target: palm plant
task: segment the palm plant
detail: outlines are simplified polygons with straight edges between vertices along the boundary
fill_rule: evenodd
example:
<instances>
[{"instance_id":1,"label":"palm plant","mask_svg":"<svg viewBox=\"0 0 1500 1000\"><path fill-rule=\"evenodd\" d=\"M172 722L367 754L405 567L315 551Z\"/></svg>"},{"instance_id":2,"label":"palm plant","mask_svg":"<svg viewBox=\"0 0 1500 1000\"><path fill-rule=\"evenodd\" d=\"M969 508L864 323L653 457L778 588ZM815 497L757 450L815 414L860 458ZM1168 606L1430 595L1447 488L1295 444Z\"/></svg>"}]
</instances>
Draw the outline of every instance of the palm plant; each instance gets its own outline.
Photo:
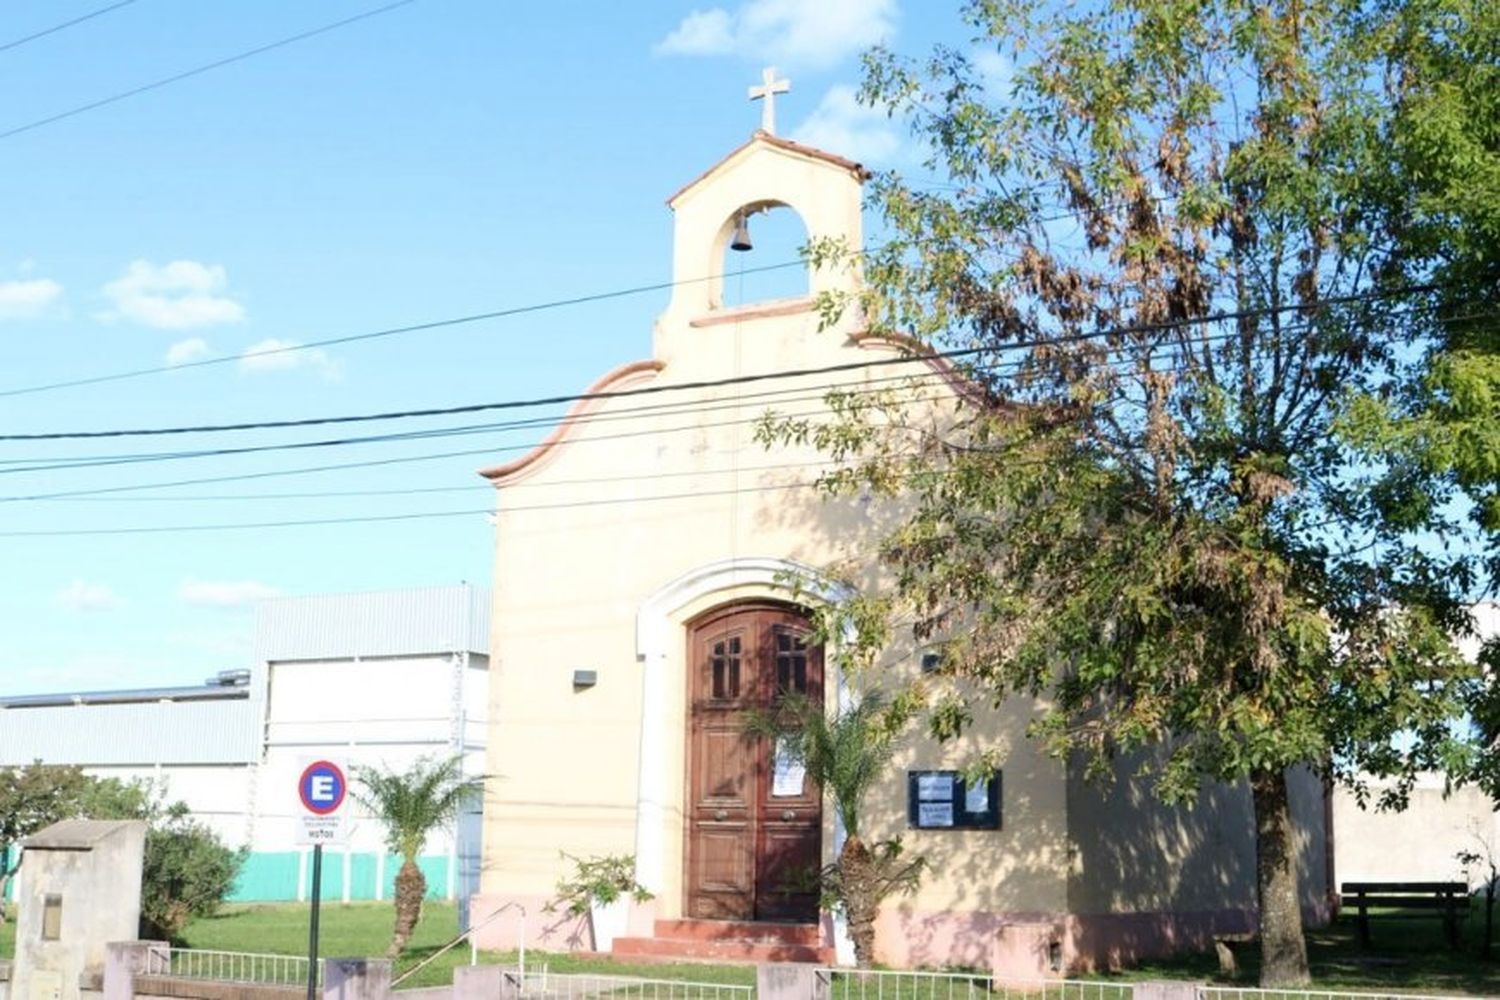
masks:
<instances>
[{"instance_id":1,"label":"palm plant","mask_svg":"<svg viewBox=\"0 0 1500 1000\"><path fill-rule=\"evenodd\" d=\"M389 849L403 858L395 882L394 902L396 914L393 936L387 955L393 958L405 948L419 920L428 883L417 862L430 832L451 826L468 800L481 789L483 777L465 777L462 773L462 756L457 755L444 759L421 758L404 772L358 765L353 771L360 785L354 797L384 825Z\"/></svg>"},{"instance_id":2,"label":"palm plant","mask_svg":"<svg viewBox=\"0 0 1500 1000\"><path fill-rule=\"evenodd\" d=\"M884 774L899 745L906 715L888 709L878 695L870 693L851 706L828 715L820 704L800 695L788 695L779 702L776 713L752 716L746 733L775 740L779 750L804 766L808 776L831 798L847 835L837 860L818 874L824 898L845 911L858 965L867 966L873 962L874 926L880 903L894 892L914 890L925 864L925 858L902 858L899 837L866 846L861 836L862 799Z\"/></svg>"}]
</instances>

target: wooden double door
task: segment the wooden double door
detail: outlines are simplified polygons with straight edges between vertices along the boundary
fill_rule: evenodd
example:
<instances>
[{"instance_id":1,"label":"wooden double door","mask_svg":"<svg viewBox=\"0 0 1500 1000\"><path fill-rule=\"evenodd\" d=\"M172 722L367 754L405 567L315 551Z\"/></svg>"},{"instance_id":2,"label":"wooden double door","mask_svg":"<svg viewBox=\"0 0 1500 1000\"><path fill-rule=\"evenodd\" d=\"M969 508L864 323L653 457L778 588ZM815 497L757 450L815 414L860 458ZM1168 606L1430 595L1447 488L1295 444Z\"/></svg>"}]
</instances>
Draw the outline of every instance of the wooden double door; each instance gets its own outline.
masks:
<instances>
[{"instance_id":1,"label":"wooden double door","mask_svg":"<svg viewBox=\"0 0 1500 1000\"><path fill-rule=\"evenodd\" d=\"M821 862L821 791L775 740L745 734L751 713L773 713L779 699L794 691L821 705L823 696L823 659L821 646L811 645L808 620L789 606L769 604L741 605L715 610L690 625L689 633L688 825L686 851L686 913L690 918L811 922L817 918L817 893L813 878Z\"/></svg>"}]
</instances>

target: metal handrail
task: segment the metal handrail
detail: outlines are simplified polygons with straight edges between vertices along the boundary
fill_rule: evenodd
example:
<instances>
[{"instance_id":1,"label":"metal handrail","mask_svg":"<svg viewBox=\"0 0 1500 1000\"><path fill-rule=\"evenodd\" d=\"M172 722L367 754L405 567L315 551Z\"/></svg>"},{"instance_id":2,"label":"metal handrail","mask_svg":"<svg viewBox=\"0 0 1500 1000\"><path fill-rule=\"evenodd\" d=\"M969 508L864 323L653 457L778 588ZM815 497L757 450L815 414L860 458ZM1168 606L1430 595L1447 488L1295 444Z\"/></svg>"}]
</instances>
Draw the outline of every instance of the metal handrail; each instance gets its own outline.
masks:
<instances>
[{"instance_id":1,"label":"metal handrail","mask_svg":"<svg viewBox=\"0 0 1500 1000\"><path fill-rule=\"evenodd\" d=\"M521 915L521 924L518 947L518 969L524 977L526 928L527 912L525 906L518 902L512 901L491 912L477 924L473 924L418 964L392 980L390 987L394 988L466 939L470 939L471 951L471 965L477 965L477 947L470 936L510 909L518 909Z\"/></svg>"}]
</instances>

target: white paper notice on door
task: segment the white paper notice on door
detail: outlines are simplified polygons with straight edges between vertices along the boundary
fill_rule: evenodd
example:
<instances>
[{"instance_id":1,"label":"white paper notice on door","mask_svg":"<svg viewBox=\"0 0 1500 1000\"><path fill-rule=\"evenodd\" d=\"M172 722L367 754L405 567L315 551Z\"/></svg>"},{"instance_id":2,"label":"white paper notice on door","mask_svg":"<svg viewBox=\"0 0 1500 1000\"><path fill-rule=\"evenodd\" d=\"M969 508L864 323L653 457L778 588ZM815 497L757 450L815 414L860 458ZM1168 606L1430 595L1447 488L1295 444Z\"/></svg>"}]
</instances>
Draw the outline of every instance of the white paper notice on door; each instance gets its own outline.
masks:
<instances>
[{"instance_id":1,"label":"white paper notice on door","mask_svg":"<svg viewBox=\"0 0 1500 1000\"><path fill-rule=\"evenodd\" d=\"M772 797L797 797L803 794L805 779L805 765L792 755L789 737L781 737L776 743L773 762Z\"/></svg>"}]
</instances>

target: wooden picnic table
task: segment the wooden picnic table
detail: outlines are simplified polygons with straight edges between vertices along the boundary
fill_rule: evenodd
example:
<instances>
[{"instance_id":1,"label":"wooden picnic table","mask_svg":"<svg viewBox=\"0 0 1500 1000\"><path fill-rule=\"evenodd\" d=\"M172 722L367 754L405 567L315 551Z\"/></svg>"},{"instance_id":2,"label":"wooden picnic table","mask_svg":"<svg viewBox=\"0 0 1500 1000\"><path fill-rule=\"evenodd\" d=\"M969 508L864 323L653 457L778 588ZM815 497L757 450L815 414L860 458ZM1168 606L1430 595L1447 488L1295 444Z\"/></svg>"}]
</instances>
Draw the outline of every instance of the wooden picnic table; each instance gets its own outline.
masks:
<instances>
[{"instance_id":1,"label":"wooden picnic table","mask_svg":"<svg viewBox=\"0 0 1500 1000\"><path fill-rule=\"evenodd\" d=\"M1414 911L1397 915L1404 917L1439 916L1443 921L1450 946L1457 949L1460 938L1460 915L1467 914L1469 903L1468 887L1464 882L1415 881L1411 882L1346 882L1341 885L1344 907L1352 905L1357 908L1359 944L1366 947L1370 942L1369 910L1375 908Z\"/></svg>"}]
</instances>

